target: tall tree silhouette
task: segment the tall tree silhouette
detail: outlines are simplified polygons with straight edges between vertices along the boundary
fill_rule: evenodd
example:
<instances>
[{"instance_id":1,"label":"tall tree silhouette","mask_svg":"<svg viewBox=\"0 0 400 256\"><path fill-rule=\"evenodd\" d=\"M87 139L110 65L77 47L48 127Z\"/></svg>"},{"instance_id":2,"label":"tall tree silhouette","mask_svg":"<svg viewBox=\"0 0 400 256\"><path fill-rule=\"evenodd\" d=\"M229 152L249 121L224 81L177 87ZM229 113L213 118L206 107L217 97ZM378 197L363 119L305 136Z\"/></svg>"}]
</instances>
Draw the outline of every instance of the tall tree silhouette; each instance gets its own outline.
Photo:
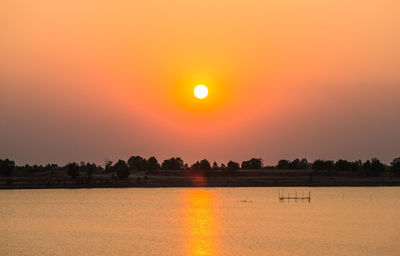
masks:
<instances>
[{"instance_id":1,"label":"tall tree silhouette","mask_svg":"<svg viewBox=\"0 0 400 256\"><path fill-rule=\"evenodd\" d=\"M308 169L308 162L306 158L302 158L301 160L297 158L295 159L291 162L289 162L289 169Z\"/></svg>"},{"instance_id":2,"label":"tall tree silhouette","mask_svg":"<svg viewBox=\"0 0 400 256\"><path fill-rule=\"evenodd\" d=\"M133 171L136 170L146 170L147 168L147 160L143 158L140 156L133 156L129 158L127 163L129 167L129 169Z\"/></svg>"},{"instance_id":3,"label":"tall tree silhouette","mask_svg":"<svg viewBox=\"0 0 400 256\"><path fill-rule=\"evenodd\" d=\"M208 160L206 159L204 159L200 161L200 169L205 170L210 170L211 168L211 166Z\"/></svg>"},{"instance_id":4,"label":"tall tree silhouette","mask_svg":"<svg viewBox=\"0 0 400 256\"><path fill-rule=\"evenodd\" d=\"M2 160L0 158L0 169L2 172L4 176L9 177L13 175L14 170L15 166L15 162L8 159Z\"/></svg>"},{"instance_id":5,"label":"tall tree silhouette","mask_svg":"<svg viewBox=\"0 0 400 256\"><path fill-rule=\"evenodd\" d=\"M157 159L153 156L151 157L147 160L147 164L148 170L159 170L161 167Z\"/></svg>"},{"instance_id":6,"label":"tall tree silhouette","mask_svg":"<svg viewBox=\"0 0 400 256\"><path fill-rule=\"evenodd\" d=\"M219 169L219 167L216 161L214 161L212 167L212 169L217 170Z\"/></svg>"},{"instance_id":7,"label":"tall tree silhouette","mask_svg":"<svg viewBox=\"0 0 400 256\"><path fill-rule=\"evenodd\" d=\"M113 167L114 171L116 172L119 179L127 179L129 175L129 168L125 161L123 160L118 160L114 166Z\"/></svg>"},{"instance_id":8,"label":"tall tree silhouette","mask_svg":"<svg viewBox=\"0 0 400 256\"><path fill-rule=\"evenodd\" d=\"M198 161L191 166L191 169L194 170L210 170L211 168L211 166L208 160L206 159L201 160L200 162Z\"/></svg>"},{"instance_id":9,"label":"tall tree silhouette","mask_svg":"<svg viewBox=\"0 0 400 256\"><path fill-rule=\"evenodd\" d=\"M336 160L334 167L336 171L350 171L352 167L351 164L352 163L346 160L340 159L337 162Z\"/></svg>"},{"instance_id":10,"label":"tall tree silhouette","mask_svg":"<svg viewBox=\"0 0 400 256\"><path fill-rule=\"evenodd\" d=\"M322 160L318 159L313 162L312 167L313 170L332 170L334 167L334 162L331 160Z\"/></svg>"},{"instance_id":11,"label":"tall tree silhouette","mask_svg":"<svg viewBox=\"0 0 400 256\"><path fill-rule=\"evenodd\" d=\"M67 174L73 178L73 179L77 179L75 178L79 177L79 165L77 163L73 162L72 163L68 163L66 166L67 170Z\"/></svg>"},{"instance_id":12,"label":"tall tree silhouette","mask_svg":"<svg viewBox=\"0 0 400 256\"><path fill-rule=\"evenodd\" d=\"M108 173L112 172L112 164L113 162L109 160L106 160L105 162L105 166L104 170L107 174Z\"/></svg>"},{"instance_id":13,"label":"tall tree silhouette","mask_svg":"<svg viewBox=\"0 0 400 256\"><path fill-rule=\"evenodd\" d=\"M197 161L191 165L190 168L192 170L199 170L200 168L200 163L201 162Z\"/></svg>"},{"instance_id":14,"label":"tall tree silhouette","mask_svg":"<svg viewBox=\"0 0 400 256\"><path fill-rule=\"evenodd\" d=\"M233 161L229 161L227 164L227 168L230 170L236 170L240 169L240 167L239 163Z\"/></svg>"},{"instance_id":15,"label":"tall tree silhouette","mask_svg":"<svg viewBox=\"0 0 400 256\"><path fill-rule=\"evenodd\" d=\"M184 164L183 160L179 157L174 157L163 161L162 165L162 169L167 170L182 170L184 166Z\"/></svg>"},{"instance_id":16,"label":"tall tree silhouette","mask_svg":"<svg viewBox=\"0 0 400 256\"><path fill-rule=\"evenodd\" d=\"M379 159L375 158L374 158L372 159L371 160L371 174L374 176L380 176L385 170L385 165L382 163L381 163Z\"/></svg>"},{"instance_id":17,"label":"tall tree silhouette","mask_svg":"<svg viewBox=\"0 0 400 256\"><path fill-rule=\"evenodd\" d=\"M391 161L391 166L392 170L396 175L400 176L400 157L393 159L392 163Z\"/></svg>"},{"instance_id":18,"label":"tall tree silhouette","mask_svg":"<svg viewBox=\"0 0 400 256\"><path fill-rule=\"evenodd\" d=\"M277 169L289 169L289 161L284 159L280 160L279 160L277 165Z\"/></svg>"},{"instance_id":19,"label":"tall tree silhouette","mask_svg":"<svg viewBox=\"0 0 400 256\"><path fill-rule=\"evenodd\" d=\"M253 158L247 161L243 161L241 167L243 169L259 169L263 167L263 160L260 158Z\"/></svg>"},{"instance_id":20,"label":"tall tree silhouette","mask_svg":"<svg viewBox=\"0 0 400 256\"><path fill-rule=\"evenodd\" d=\"M85 172L86 172L88 179L92 179L94 172L96 172L98 168L95 164L87 163L82 163L80 167L81 170Z\"/></svg>"}]
</instances>

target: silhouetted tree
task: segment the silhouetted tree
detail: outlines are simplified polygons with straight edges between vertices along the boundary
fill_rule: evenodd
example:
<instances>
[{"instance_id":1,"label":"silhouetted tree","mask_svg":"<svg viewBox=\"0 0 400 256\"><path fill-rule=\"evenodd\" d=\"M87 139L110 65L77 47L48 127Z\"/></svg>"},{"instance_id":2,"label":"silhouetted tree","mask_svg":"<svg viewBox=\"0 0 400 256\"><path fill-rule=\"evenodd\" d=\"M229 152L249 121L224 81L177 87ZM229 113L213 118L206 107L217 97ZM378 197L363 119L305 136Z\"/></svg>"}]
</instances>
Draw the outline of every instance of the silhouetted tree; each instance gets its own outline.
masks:
<instances>
[{"instance_id":1,"label":"silhouetted tree","mask_svg":"<svg viewBox=\"0 0 400 256\"><path fill-rule=\"evenodd\" d=\"M0 169L4 176L9 177L13 175L13 173L15 166L15 162L8 159L2 160L0 158Z\"/></svg>"},{"instance_id":2,"label":"silhouetted tree","mask_svg":"<svg viewBox=\"0 0 400 256\"><path fill-rule=\"evenodd\" d=\"M351 171L352 169L352 167L351 162L350 162L346 160L338 159L340 160L336 161L334 167L336 171Z\"/></svg>"},{"instance_id":3,"label":"silhouetted tree","mask_svg":"<svg viewBox=\"0 0 400 256\"><path fill-rule=\"evenodd\" d=\"M335 162L334 167L335 170L338 171L348 171L355 172L359 170L362 166L362 162L356 161L354 162L341 159L339 159L339 160Z\"/></svg>"},{"instance_id":4,"label":"silhouetted tree","mask_svg":"<svg viewBox=\"0 0 400 256\"><path fill-rule=\"evenodd\" d=\"M104 171L107 173L113 172L112 171L112 163L114 162L107 160L106 159L105 167Z\"/></svg>"},{"instance_id":5,"label":"silhouetted tree","mask_svg":"<svg viewBox=\"0 0 400 256\"><path fill-rule=\"evenodd\" d=\"M289 169L308 169L308 162L306 158L301 159L301 160L297 158L298 159L296 159L291 162L289 162Z\"/></svg>"},{"instance_id":6,"label":"silhouetted tree","mask_svg":"<svg viewBox=\"0 0 400 256\"><path fill-rule=\"evenodd\" d=\"M350 162L350 167L352 172L357 172L361 171L362 167L362 161L360 160L358 160L354 162Z\"/></svg>"},{"instance_id":7,"label":"silhouetted tree","mask_svg":"<svg viewBox=\"0 0 400 256\"><path fill-rule=\"evenodd\" d=\"M334 167L334 162L331 160L322 160L318 159L313 162L312 167L313 170L332 170Z\"/></svg>"},{"instance_id":8,"label":"silhouetted tree","mask_svg":"<svg viewBox=\"0 0 400 256\"><path fill-rule=\"evenodd\" d=\"M200 168L200 163L201 162L197 161L191 165L190 169L193 170L199 170Z\"/></svg>"},{"instance_id":9,"label":"silhouetted tree","mask_svg":"<svg viewBox=\"0 0 400 256\"><path fill-rule=\"evenodd\" d=\"M364 173L369 174L370 174L371 167L371 163L370 160L367 160L367 161L363 163L362 168Z\"/></svg>"},{"instance_id":10,"label":"silhouetted tree","mask_svg":"<svg viewBox=\"0 0 400 256\"><path fill-rule=\"evenodd\" d=\"M151 157L147 160L147 164L148 170L159 170L161 167L157 159L153 156Z\"/></svg>"},{"instance_id":11,"label":"silhouetted tree","mask_svg":"<svg viewBox=\"0 0 400 256\"><path fill-rule=\"evenodd\" d=\"M301 169L299 168L300 164L300 160L298 158L294 160L289 163L289 169Z\"/></svg>"},{"instance_id":12,"label":"silhouetted tree","mask_svg":"<svg viewBox=\"0 0 400 256\"><path fill-rule=\"evenodd\" d=\"M306 158L302 158L300 162L302 170L303 169L309 169L309 164L307 159Z\"/></svg>"},{"instance_id":13,"label":"silhouetted tree","mask_svg":"<svg viewBox=\"0 0 400 256\"><path fill-rule=\"evenodd\" d=\"M73 178L74 179L78 178L79 176L79 165L77 163L73 162L74 163L68 163L66 166L67 170L67 174Z\"/></svg>"},{"instance_id":14,"label":"silhouetted tree","mask_svg":"<svg viewBox=\"0 0 400 256\"><path fill-rule=\"evenodd\" d=\"M80 167L81 170L87 173L87 175L88 179L92 179L93 175L93 174L98 168L95 164L87 163L82 163Z\"/></svg>"},{"instance_id":15,"label":"silhouetted tree","mask_svg":"<svg viewBox=\"0 0 400 256\"><path fill-rule=\"evenodd\" d=\"M196 161L193 165L192 163L191 169L194 170L210 170L211 168L211 166L208 160L204 159L200 161Z\"/></svg>"},{"instance_id":16,"label":"silhouetted tree","mask_svg":"<svg viewBox=\"0 0 400 256\"><path fill-rule=\"evenodd\" d=\"M247 161L243 161L241 165L241 168L244 169L259 169L263 167L263 160L260 158L253 158Z\"/></svg>"},{"instance_id":17,"label":"silhouetted tree","mask_svg":"<svg viewBox=\"0 0 400 256\"><path fill-rule=\"evenodd\" d=\"M334 169L337 171L350 171L355 172L361 169L362 167L362 163L360 160L353 162L341 159L339 159L339 160L335 162Z\"/></svg>"},{"instance_id":18,"label":"silhouetted tree","mask_svg":"<svg viewBox=\"0 0 400 256\"><path fill-rule=\"evenodd\" d=\"M289 161L284 159L283 160L279 160L278 162L277 169L289 169Z\"/></svg>"},{"instance_id":19,"label":"silhouetted tree","mask_svg":"<svg viewBox=\"0 0 400 256\"><path fill-rule=\"evenodd\" d=\"M391 168L394 173L399 176L400 176L400 157L393 159L393 161L391 163Z\"/></svg>"},{"instance_id":20,"label":"silhouetted tree","mask_svg":"<svg viewBox=\"0 0 400 256\"><path fill-rule=\"evenodd\" d=\"M133 156L128 159L128 165L130 170L146 170L147 168L147 160L145 159L140 156Z\"/></svg>"},{"instance_id":21,"label":"silhouetted tree","mask_svg":"<svg viewBox=\"0 0 400 256\"><path fill-rule=\"evenodd\" d=\"M200 161L199 168L202 170L210 170L211 168L211 166L208 160L206 159L204 159Z\"/></svg>"},{"instance_id":22,"label":"silhouetted tree","mask_svg":"<svg viewBox=\"0 0 400 256\"><path fill-rule=\"evenodd\" d=\"M212 169L217 170L219 169L219 167L216 161L214 161L213 164Z\"/></svg>"},{"instance_id":23,"label":"silhouetted tree","mask_svg":"<svg viewBox=\"0 0 400 256\"><path fill-rule=\"evenodd\" d=\"M54 164L47 164L43 167L44 171L54 171L60 168L59 167L58 165L53 163Z\"/></svg>"},{"instance_id":24,"label":"silhouetted tree","mask_svg":"<svg viewBox=\"0 0 400 256\"><path fill-rule=\"evenodd\" d=\"M292 161L286 160L284 159L279 161L276 167L278 169L296 169L301 170L299 169L305 170L309 167L307 159L305 158L299 159L297 158Z\"/></svg>"},{"instance_id":25,"label":"silhouetted tree","mask_svg":"<svg viewBox=\"0 0 400 256\"><path fill-rule=\"evenodd\" d=\"M222 170L226 170L227 168L225 164L223 163L221 163L220 169Z\"/></svg>"},{"instance_id":26,"label":"silhouetted tree","mask_svg":"<svg viewBox=\"0 0 400 256\"><path fill-rule=\"evenodd\" d=\"M165 170L182 170L184 166L184 162L183 161L180 157L173 157L173 158L165 160L163 162L161 167Z\"/></svg>"},{"instance_id":27,"label":"silhouetted tree","mask_svg":"<svg viewBox=\"0 0 400 256\"><path fill-rule=\"evenodd\" d=\"M250 166L250 161L242 161L241 165L241 169L251 169Z\"/></svg>"},{"instance_id":28,"label":"silhouetted tree","mask_svg":"<svg viewBox=\"0 0 400 256\"><path fill-rule=\"evenodd\" d=\"M377 158L373 158L373 159L367 161L363 163L362 168L363 172L368 176L378 176L383 172L385 171L385 165L378 160Z\"/></svg>"},{"instance_id":29,"label":"silhouetted tree","mask_svg":"<svg viewBox=\"0 0 400 256\"><path fill-rule=\"evenodd\" d=\"M371 171L373 176L377 176L381 175L381 173L385 171L385 165L378 160L377 158L373 158L372 160L371 158Z\"/></svg>"},{"instance_id":30,"label":"silhouetted tree","mask_svg":"<svg viewBox=\"0 0 400 256\"><path fill-rule=\"evenodd\" d=\"M113 168L117 175L119 179L127 179L129 175L129 168L125 161L123 160L118 160L116 164L113 167Z\"/></svg>"},{"instance_id":31,"label":"silhouetted tree","mask_svg":"<svg viewBox=\"0 0 400 256\"><path fill-rule=\"evenodd\" d=\"M230 170L236 170L240 169L240 167L239 163L233 161L229 161L227 164L227 168Z\"/></svg>"}]
</instances>

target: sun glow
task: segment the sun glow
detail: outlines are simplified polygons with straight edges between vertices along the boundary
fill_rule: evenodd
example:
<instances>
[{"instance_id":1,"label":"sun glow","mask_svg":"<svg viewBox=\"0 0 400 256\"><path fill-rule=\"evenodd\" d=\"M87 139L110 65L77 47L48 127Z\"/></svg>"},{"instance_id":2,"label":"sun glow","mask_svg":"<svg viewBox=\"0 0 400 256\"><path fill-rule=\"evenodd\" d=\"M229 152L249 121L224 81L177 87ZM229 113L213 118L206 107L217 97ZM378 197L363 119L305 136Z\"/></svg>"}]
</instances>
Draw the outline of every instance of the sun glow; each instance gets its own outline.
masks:
<instances>
[{"instance_id":1,"label":"sun glow","mask_svg":"<svg viewBox=\"0 0 400 256\"><path fill-rule=\"evenodd\" d=\"M208 90L206 86L202 85L197 85L199 86L196 86L194 90L194 94L197 98L201 99L205 98L208 94Z\"/></svg>"}]
</instances>

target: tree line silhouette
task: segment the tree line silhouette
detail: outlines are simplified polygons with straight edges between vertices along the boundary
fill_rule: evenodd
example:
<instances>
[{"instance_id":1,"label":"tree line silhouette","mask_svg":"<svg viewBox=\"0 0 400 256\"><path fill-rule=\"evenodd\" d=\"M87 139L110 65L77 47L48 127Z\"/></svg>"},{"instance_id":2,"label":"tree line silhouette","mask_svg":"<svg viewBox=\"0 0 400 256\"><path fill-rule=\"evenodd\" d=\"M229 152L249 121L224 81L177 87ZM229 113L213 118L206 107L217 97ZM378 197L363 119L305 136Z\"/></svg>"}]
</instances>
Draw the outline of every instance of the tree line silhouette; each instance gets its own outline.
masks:
<instances>
[{"instance_id":1,"label":"tree line silhouette","mask_svg":"<svg viewBox=\"0 0 400 256\"><path fill-rule=\"evenodd\" d=\"M318 159L311 163L308 162L306 158L290 160L279 160L276 166L264 166L262 158L254 158L244 161L240 164L230 160L226 165L222 162L219 166L216 161L211 165L207 159L203 159L194 163L190 166L179 157L174 157L165 160L160 164L157 159L153 156L147 159L140 156L132 156L127 161L119 159L115 163L111 161L106 161L104 166L83 162L79 163L71 162L62 167L56 164L38 165L31 165L17 166L14 161L8 159L0 160L0 175L7 177L11 177L16 173L30 173L49 172L52 174L59 171L65 171L67 175L74 179L78 179L84 173L87 179L91 179L94 173L105 173L114 175L119 179L127 179L131 173L143 171L150 172L155 172L161 170L178 170L211 171L216 170L225 171L229 171L253 169L271 169L282 170L286 169L297 170L330 171L337 171L351 172L373 177L378 176L385 172L390 172L400 177L400 157L393 159L390 165L386 165L376 158L373 158L364 162L360 160L354 161L349 161L341 159L335 161Z\"/></svg>"}]
</instances>

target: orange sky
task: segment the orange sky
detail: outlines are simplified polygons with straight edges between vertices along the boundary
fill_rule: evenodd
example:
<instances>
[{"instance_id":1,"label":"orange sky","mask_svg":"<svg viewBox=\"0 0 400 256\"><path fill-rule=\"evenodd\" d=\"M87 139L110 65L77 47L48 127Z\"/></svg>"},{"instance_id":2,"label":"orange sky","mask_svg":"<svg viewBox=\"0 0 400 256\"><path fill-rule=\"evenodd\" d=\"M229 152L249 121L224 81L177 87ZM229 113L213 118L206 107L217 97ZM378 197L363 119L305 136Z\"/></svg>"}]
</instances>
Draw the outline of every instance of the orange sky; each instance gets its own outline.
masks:
<instances>
[{"instance_id":1,"label":"orange sky","mask_svg":"<svg viewBox=\"0 0 400 256\"><path fill-rule=\"evenodd\" d=\"M138 154L147 157L154 155L160 160L173 156L180 156L188 162L204 158L214 161L240 160L261 156L268 165L284 158L364 159L376 156L387 162L400 154L400 102L397 97L400 93L400 4L397 0L257 1L108 1L102 0L56 1L4 0L0 4L0 158L10 157L20 163L63 163L82 160L102 163L106 157L113 160ZM193 87L199 84L208 85L209 95L204 101L193 98Z\"/></svg>"}]
</instances>

